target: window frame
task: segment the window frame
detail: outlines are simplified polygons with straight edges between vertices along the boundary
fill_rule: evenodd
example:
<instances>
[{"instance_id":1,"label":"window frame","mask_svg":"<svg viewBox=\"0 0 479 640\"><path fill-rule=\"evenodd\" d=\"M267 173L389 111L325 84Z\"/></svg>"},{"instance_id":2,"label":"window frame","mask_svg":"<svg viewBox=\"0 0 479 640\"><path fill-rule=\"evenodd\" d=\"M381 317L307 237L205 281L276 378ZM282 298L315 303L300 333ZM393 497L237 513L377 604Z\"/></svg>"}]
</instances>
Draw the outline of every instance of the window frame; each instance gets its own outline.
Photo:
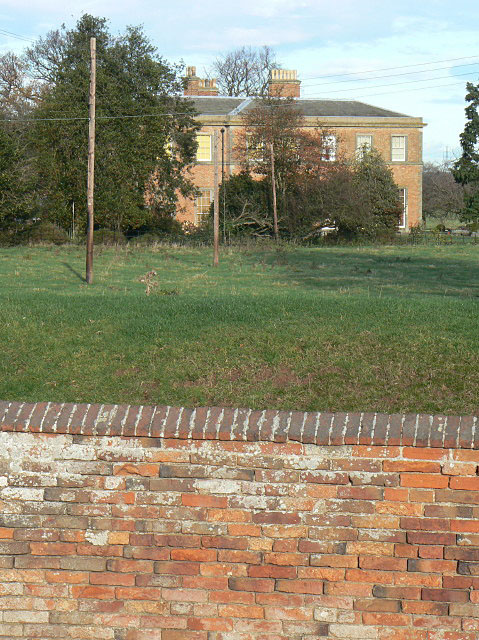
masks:
<instances>
[{"instance_id":1,"label":"window frame","mask_svg":"<svg viewBox=\"0 0 479 640\"><path fill-rule=\"evenodd\" d=\"M406 230L408 223L408 187L399 187L398 191L399 191L403 211L402 212L401 220L398 226L399 230Z\"/></svg>"},{"instance_id":2,"label":"window frame","mask_svg":"<svg viewBox=\"0 0 479 640\"><path fill-rule=\"evenodd\" d=\"M408 136L404 134L391 134L391 162L407 162L408 156ZM401 159L394 158L394 153L393 140L396 138L400 138L404 139L404 157L400 158Z\"/></svg>"},{"instance_id":3,"label":"window frame","mask_svg":"<svg viewBox=\"0 0 479 640\"><path fill-rule=\"evenodd\" d=\"M321 160L328 162L335 162L337 158L337 149L338 143L336 134L328 133L324 133L322 136L322 143L323 147L321 155Z\"/></svg>"},{"instance_id":4,"label":"window frame","mask_svg":"<svg viewBox=\"0 0 479 640\"><path fill-rule=\"evenodd\" d=\"M197 133L196 138L198 145L196 152L196 162L212 162L212 138L211 134L205 133ZM200 145L199 138L209 138L209 157L200 158L199 155L200 149Z\"/></svg>"},{"instance_id":5,"label":"window frame","mask_svg":"<svg viewBox=\"0 0 479 640\"><path fill-rule=\"evenodd\" d=\"M198 225L200 223L204 216L209 215L210 211L211 204L214 199L214 190L210 188L206 187L199 187L200 195L195 196L194 205L194 213L195 225ZM198 209L207 204L199 201L204 198L207 193L209 196L209 201L207 205L207 211L199 211Z\"/></svg>"},{"instance_id":6,"label":"window frame","mask_svg":"<svg viewBox=\"0 0 479 640\"><path fill-rule=\"evenodd\" d=\"M355 148L356 153L360 160L363 156L363 151L364 153L363 147L367 146L368 151L369 150L373 148L373 134L356 134L356 150ZM359 144L359 139L361 138L369 138L370 140L370 144L366 145L366 143Z\"/></svg>"}]
</instances>

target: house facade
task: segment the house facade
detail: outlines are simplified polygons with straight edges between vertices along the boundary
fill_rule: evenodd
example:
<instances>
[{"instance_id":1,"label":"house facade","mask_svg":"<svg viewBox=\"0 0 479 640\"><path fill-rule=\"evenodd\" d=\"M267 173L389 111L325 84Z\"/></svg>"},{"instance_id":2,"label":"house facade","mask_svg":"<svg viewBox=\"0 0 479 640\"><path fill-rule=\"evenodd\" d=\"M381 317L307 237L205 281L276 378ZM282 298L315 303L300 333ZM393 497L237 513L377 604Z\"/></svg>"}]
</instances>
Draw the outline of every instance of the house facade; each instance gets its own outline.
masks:
<instances>
[{"instance_id":1,"label":"house facade","mask_svg":"<svg viewBox=\"0 0 479 640\"><path fill-rule=\"evenodd\" d=\"M419 224L422 218L422 130L424 125L422 118L408 116L356 101L330 100L309 100L300 98L300 83L295 70L272 70L269 86L271 95L294 98L294 103L302 115L305 128L318 128L327 131L331 161L339 154L347 158L352 158L366 146L376 148L391 169L403 203L403 214L400 225L401 231L407 231ZM195 67L188 67L185 85L185 95L190 97L198 114L197 119L202 127L198 134L198 147L196 161L192 174L193 181L199 190L199 195L193 200L182 199L177 217L180 221L199 224L203 216L208 214L214 194L214 182L215 164L218 165L219 179L226 178L240 169L234 154L235 140L243 125L242 116L255 105L255 99L219 96L215 80L197 78ZM218 145L216 153L214 146L215 131L217 133Z\"/></svg>"}]
</instances>

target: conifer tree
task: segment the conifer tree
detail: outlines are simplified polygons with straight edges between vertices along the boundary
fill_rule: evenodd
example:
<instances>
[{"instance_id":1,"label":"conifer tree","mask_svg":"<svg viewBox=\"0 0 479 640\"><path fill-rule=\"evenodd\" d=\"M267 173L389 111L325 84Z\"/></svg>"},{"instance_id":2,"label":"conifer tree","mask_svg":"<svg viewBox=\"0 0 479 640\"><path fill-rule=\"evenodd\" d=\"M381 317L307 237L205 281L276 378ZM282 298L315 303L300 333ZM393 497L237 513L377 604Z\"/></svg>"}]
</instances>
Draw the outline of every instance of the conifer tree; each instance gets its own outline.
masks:
<instances>
[{"instance_id":1,"label":"conifer tree","mask_svg":"<svg viewBox=\"0 0 479 640\"><path fill-rule=\"evenodd\" d=\"M464 197L464 208L461 214L461 218L466 221L479 221L479 114L478 110L479 106L479 85L475 85L471 83L467 83L467 93L465 99L469 103L465 110L466 117L467 121L463 132L460 136L460 141L462 149L462 156L454 163L453 174L456 181L463 185L467 185L467 190Z\"/></svg>"},{"instance_id":2,"label":"conifer tree","mask_svg":"<svg viewBox=\"0 0 479 640\"><path fill-rule=\"evenodd\" d=\"M182 97L181 67L170 65L159 56L140 28L130 26L124 34L114 38L109 32L106 19L84 15L73 30L62 29L51 33L28 52L32 73L43 82L42 100L32 115L37 119L32 131L32 145L35 150L39 192L43 209L41 216L68 229L73 201L78 222L84 227L86 219L86 186L90 38L95 36L97 53L95 193L95 221L99 226L122 231L153 223L158 215L174 215L177 191L187 196L194 190L185 170L194 162L196 146L195 133L197 128L192 107Z\"/></svg>"}]
</instances>

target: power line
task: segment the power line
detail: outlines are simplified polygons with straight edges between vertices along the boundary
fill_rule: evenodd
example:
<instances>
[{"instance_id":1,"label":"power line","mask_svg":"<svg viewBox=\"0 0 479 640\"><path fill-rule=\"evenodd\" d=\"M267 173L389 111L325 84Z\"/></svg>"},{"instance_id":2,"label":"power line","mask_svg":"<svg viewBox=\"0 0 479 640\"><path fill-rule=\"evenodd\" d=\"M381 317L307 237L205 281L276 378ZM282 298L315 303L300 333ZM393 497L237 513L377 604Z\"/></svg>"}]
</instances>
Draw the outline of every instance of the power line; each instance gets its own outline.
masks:
<instances>
[{"instance_id":1,"label":"power line","mask_svg":"<svg viewBox=\"0 0 479 640\"><path fill-rule=\"evenodd\" d=\"M424 90L436 88L443 87L462 85L464 81L459 81L461 82L457 82L435 85L424 87L419 87L408 89L407 92ZM354 100L382 95L387 95L391 94L404 93L404 91L393 91L389 92L384 92L359 96L354 97L356 98L350 98L346 100Z\"/></svg>"},{"instance_id":2,"label":"power line","mask_svg":"<svg viewBox=\"0 0 479 640\"><path fill-rule=\"evenodd\" d=\"M0 35L4 35L28 42L34 42L34 40L26 37L0 28Z\"/></svg>"},{"instance_id":3,"label":"power line","mask_svg":"<svg viewBox=\"0 0 479 640\"><path fill-rule=\"evenodd\" d=\"M379 71L385 71L408 68L427 65L432 64L439 64L445 62L452 62L467 59L476 58L479 56L475 55L474 56L470 56L440 60L421 63L417 63L409 65L404 65L393 67L375 69L371 70L351 72L347 73L339 74L329 74L316 76L304 77L309 80L334 77L341 77L348 76L365 74L370 73L375 73Z\"/></svg>"},{"instance_id":4,"label":"power line","mask_svg":"<svg viewBox=\"0 0 479 640\"><path fill-rule=\"evenodd\" d=\"M46 118L27 118L23 119L11 118L1 119L0 122L31 122L54 121L89 121L89 116L66 116L68 117ZM124 119L129 119L149 117L162 117L180 115L191 115L191 112L171 112L167 113L143 114L108 116L96 116L97 120L101 119L105 120ZM215 115L213 114L199 114L202 115Z\"/></svg>"},{"instance_id":5,"label":"power line","mask_svg":"<svg viewBox=\"0 0 479 640\"><path fill-rule=\"evenodd\" d=\"M453 66L437 67L434 68L416 71L405 72L397 74L390 74L378 76L374 76L367 78L360 78L348 80L338 80L330 82L324 83L318 83L310 85L303 85L306 86L312 87L317 86L326 86L332 84L343 83L347 83L366 82L377 79L386 78L391 78L415 74L426 73L441 70L449 70L460 67L471 66L479 66L479 61L471 63L467 63Z\"/></svg>"},{"instance_id":6,"label":"power line","mask_svg":"<svg viewBox=\"0 0 479 640\"><path fill-rule=\"evenodd\" d=\"M441 76L434 78L427 78L411 80L406 81L397 83L391 83L376 85L367 88L372 89L384 87L395 86L414 83L423 82L428 82L444 78L450 78L450 76ZM343 89L329 90L323 93L328 94L342 92L349 92L352 90L349 88L347 89ZM455 78L456 77L463 76L469 76L471 72L467 72L460 74L456 74Z\"/></svg>"}]
</instances>

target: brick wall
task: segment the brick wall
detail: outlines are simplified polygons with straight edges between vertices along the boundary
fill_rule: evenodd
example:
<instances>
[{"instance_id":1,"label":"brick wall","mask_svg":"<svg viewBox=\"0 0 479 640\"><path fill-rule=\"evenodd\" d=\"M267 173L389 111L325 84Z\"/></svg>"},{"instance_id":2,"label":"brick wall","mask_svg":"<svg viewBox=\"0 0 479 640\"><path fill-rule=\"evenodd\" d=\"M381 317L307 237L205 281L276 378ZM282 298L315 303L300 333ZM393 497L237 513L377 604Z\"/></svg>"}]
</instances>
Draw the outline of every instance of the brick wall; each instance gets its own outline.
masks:
<instances>
[{"instance_id":1,"label":"brick wall","mask_svg":"<svg viewBox=\"0 0 479 640\"><path fill-rule=\"evenodd\" d=\"M0 638L142 640L472 640L479 638L479 437L476 433L476 418L369 414L338 414L211 409L5 403L0 404Z\"/></svg>"}]
</instances>

